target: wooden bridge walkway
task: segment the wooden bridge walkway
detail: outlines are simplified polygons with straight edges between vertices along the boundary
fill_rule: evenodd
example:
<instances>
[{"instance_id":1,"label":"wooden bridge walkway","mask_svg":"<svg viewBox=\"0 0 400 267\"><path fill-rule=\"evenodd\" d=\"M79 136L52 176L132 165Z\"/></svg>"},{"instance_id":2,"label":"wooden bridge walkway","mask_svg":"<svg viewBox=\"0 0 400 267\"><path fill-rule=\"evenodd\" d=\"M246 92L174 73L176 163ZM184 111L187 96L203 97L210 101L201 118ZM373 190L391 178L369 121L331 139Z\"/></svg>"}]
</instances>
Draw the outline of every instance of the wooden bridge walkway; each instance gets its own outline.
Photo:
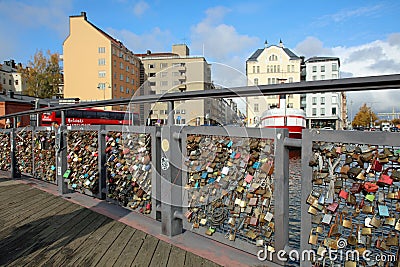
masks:
<instances>
[{"instance_id":1,"label":"wooden bridge walkway","mask_svg":"<svg viewBox=\"0 0 400 267\"><path fill-rule=\"evenodd\" d=\"M220 266L215 263L157 238L142 231L67 200L62 197L45 192L26 182L0 178L0 266L174 266Z\"/></svg>"}]
</instances>

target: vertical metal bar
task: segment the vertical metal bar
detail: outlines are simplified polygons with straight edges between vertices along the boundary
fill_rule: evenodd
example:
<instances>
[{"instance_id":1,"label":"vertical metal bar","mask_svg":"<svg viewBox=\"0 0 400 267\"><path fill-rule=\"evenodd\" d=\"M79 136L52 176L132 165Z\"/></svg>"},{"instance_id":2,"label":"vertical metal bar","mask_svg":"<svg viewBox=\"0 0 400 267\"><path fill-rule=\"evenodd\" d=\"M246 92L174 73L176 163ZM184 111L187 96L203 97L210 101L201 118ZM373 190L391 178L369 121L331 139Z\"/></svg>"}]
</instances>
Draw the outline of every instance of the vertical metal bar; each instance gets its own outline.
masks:
<instances>
[{"instance_id":1,"label":"vertical metal bar","mask_svg":"<svg viewBox=\"0 0 400 267\"><path fill-rule=\"evenodd\" d=\"M181 234L183 230L183 224L182 219L176 217L176 213L182 213L182 193L181 188L182 178L181 169L182 157L180 149L180 140L173 137L174 132L178 132L180 127L168 126L163 126L161 134L161 146L162 150L161 157L161 189L162 227L162 234L169 236ZM167 123L171 123L169 119Z\"/></svg>"},{"instance_id":2,"label":"vertical metal bar","mask_svg":"<svg viewBox=\"0 0 400 267\"><path fill-rule=\"evenodd\" d=\"M32 149L31 153L32 157L31 161L32 163L32 177L35 178L36 178L35 175L36 174L35 167L35 137L34 139L35 135L36 129L38 127L34 126L32 128L31 139L32 137L31 141ZM42 147L41 149L43 149Z\"/></svg>"},{"instance_id":3,"label":"vertical metal bar","mask_svg":"<svg viewBox=\"0 0 400 267\"><path fill-rule=\"evenodd\" d=\"M154 192L155 190L155 196L154 194L153 199L155 202L155 206L153 205L155 209L156 213L156 220L161 220L162 215L160 211L158 211L157 207L162 205L161 204L161 177L162 179L161 172L161 153L162 155L161 146L161 127L157 126L155 126L155 130L154 141L152 139L152 161L154 165L152 166L155 168L156 176L154 186L152 182L152 188L154 187L156 188L152 191Z\"/></svg>"},{"instance_id":4,"label":"vertical metal bar","mask_svg":"<svg viewBox=\"0 0 400 267\"><path fill-rule=\"evenodd\" d=\"M312 174L312 169L308 165L311 157L312 151L312 131L305 129L302 133L302 152L301 157L302 161L301 188L301 226L300 247L300 251L305 251L311 249L311 247L308 242L309 238L309 234L311 229L311 216L308 212L308 207L306 200L312 189L312 184L311 180ZM311 267L311 262L306 259L300 261L300 266L305 267Z\"/></svg>"},{"instance_id":5,"label":"vertical metal bar","mask_svg":"<svg viewBox=\"0 0 400 267\"><path fill-rule=\"evenodd\" d=\"M56 142L57 144L56 149L56 154L57 162L56 160L57 174L57 181L59 194L65 194L69 192L67 183L64 180L63 176L67 169L67 131L65 115L65 111L63 109L61 112L61 124L58 128L58 131L56 135Z\"/></svg>"},{"instance_id":6,"label":"vertical metal bar","mask_svg":"<svg viewBox=\"0 0 400 267\"><path fill-rule=\"evenodd\" d=\"M275 145L275 178L274 183L275 189L274 193L275 205L274 214L275 212L275 222L276 226L275 239L275 247L276 251L284 250L285 246L287 246L289 242L289 149L285 146L284 141L288 134L287 130L280 129L276 131L275 140L276 144ZM279 264L284 264L283 262Z\"/></svg>"},{"instance_id":7,"label":"vertical metal bar","mask_svg":"<svg viewBox=\"0 0 400 267\"><path fill-rule=\"evenodd\" d=\"M11 178L20 178L21 176L20 172L19 171L16 156L16 144L17 132L16 127L17 123L16 122L16 117L13 117L13 123L12 128L10 134L10 141L11 149L10 153L11 163Z\"/></svg>"},{"instance_id":8,"label":"vertical metal bar","mask_svg":"<svg viewBox=\"0 0 400 267\"><path fill-rule=\"evenodd\" d=\"M168 114L167 123L168 126L171 126L175 124L174 121L174 102L172 101L168 101L167 104L167 110Z\"/></svg>"},{"instance_id":9,"label":"vertical metal bar","mask_svg":"<svg viewBox=\"0 0 400 267\"><path fill-rule=\"evenodd\" d=\"M106 134L106 130L105 125L101 125L99 130L98 133L98 154L99 152L98 159L99 183L99 193L97 194L97 198L101 199L105 199L106 197L106 165L105 167L106 160L106 156L105 152L106 144L105 138Z\"/></svg>"}]
</instances>

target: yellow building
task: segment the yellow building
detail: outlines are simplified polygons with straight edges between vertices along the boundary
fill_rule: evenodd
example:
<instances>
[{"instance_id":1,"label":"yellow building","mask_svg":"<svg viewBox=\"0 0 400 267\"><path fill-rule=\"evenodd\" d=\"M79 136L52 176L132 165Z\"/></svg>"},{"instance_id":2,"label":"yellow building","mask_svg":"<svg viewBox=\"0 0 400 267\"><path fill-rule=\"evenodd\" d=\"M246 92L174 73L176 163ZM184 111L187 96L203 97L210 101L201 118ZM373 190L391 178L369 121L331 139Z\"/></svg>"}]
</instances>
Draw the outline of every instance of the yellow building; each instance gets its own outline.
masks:
<instances>
[{"instance_id":1,"label":"yellow building","mask_svg":"<svg viewBox=\"0 0 400 267\"><path fill-rule=\"evenodd\" d=\"M257 49L249 58L246 62L246 74L248 81L248 85L251 86L285 83L300 82L300 70L301 58L296 55L289 49L284 47L282 41L280 41L279 45L269 45L265 41L265 47L261 49ZM263 112L271 108L279 107L279 95L248 97L247 100L247 109L246 107L248 121L247 122L248 127L257 125L261 118ZM286 104L288 108L300 108L300 95L286 95Z\"/></svg>"},{"instance_id":2,"label":"yellow building","mask_svg":"<svg viewBox=\"0 0 400 267\"><path fill-rule=\"evenodd\" d=\"M90 101L132 97L140 85L140 60L128 49L119 41L115 39L97 27L87 20L86 13L82 12L79 16L70 16L69 25L70 26L69 35L66 39L63 44L64 86L64 98L79 98L84 101ZM123 107L118 106L113 109L123 109Z\"/></svg>"}]
</instances>

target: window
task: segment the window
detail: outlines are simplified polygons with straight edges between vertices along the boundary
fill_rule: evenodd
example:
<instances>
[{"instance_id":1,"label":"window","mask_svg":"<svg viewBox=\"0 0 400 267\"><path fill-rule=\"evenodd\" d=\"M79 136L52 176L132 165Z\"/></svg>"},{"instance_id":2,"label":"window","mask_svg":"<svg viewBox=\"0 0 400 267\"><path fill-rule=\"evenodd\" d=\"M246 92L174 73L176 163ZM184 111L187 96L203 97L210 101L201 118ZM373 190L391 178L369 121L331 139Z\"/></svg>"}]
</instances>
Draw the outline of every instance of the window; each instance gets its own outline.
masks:
<instances>
[{"instance_id":1,"label":"window","mask_svg":"<svg viewBox=\"0 0 400 267\"><path fill-rule=\"evenodd\" d=\"M106 84L104 83L99 83L98 88L98 89L103 90L105 90L106 86Z\"/></svg>"},{"instance_id":2,"label":"window","mask_svg":"<svg viewBox=\"0 0 400 267\"><path fill-rule=\"evenodd\" d=\"M292 94L288 94L288 99L293 99L294 97L294 95Z\"/></svg>"},{"instance_id":3,"label":"window","mask_svg":"<svg viewBox=\"0 0 400 267\"><path fill-rule=\"evenodd\" d=\"M321 100L321 105L324 105L325 103L325 97L321 97L320 102Z\"/></svg>"},{"instance_id":4,"label":"window","mask_svg":"<svg viewBox=\"0 0 400 267\"><path fill-rule=\"evenodd\" d=\"M135 84L135 80L133 79L131 79L132 86L133 85Z\"/></svg>"},{"instance_id":5,"label":"window","mask_svg":"<svg viewBox=\"0 0 400 267\"><path fill-rule=\"evenodd\" d=\"M9 80L9 85L13 84L12 83L12 80L10 78Z\"/></svg>"},{"instance_id":6,"label":"window","mask_svg":"<svg viewBox=\"0 0 400 267\"><path fill-rule=\"evenodd\" d=\"M117 76L117 73L114 73L114 77L116 80Z\"/></svg>"},{"instance_id":7,"label":"window","mask_svg":"<svg viewBox=\"0 0 400 267\"><path fill-rule=\"evenodd\" d=\"M271 84L271 78L268 78L267 82L268 80L267 84Z\"/></svg>"},{"instance_id":8,"label":"window","mask_svg":"<svg viewBox=\"0 0 400 267\"><path fill-rule=\"evenodd\" d=\"M292 66L288 65L287 66L287 71L289 74L290 71L290 67Z\"/></svg>"},{"instance_id":9,"label":"window","mask_svg":"<svg viewBox=\"0 0 400 267\"><path fill-rule=\"evenodd\" d=\"M316 113L316 111L317 113L316 108L312 108L312 115L314 116L318 115Z\"/></svg>"},{"instance_id":10,"label":"window","mask_svg":"<svg viewBox=\"0 0 400 267\"><path fill-rule=\"evenodd\" d=\"M175 86L180 84L180 81L173 81L173 85Z\"/></svg>"},{"instance_id":11,"label":"window","mask_svg":"<svg viewBox=\"0 0 400 267\"><path fill-rule=\"evenodd\" d=\"M116 60L113 61L113 65L115 68L116 64Z\"/></svg>"},{"instance_id":12,"label":"window","mask_svg":"<svg viewBox=\"0 0 400 267\"><path fill-rule=\"evenodd\" d=\"M337 111L336 107L332 107L332 115L336 115L337 113Z\"/></svg>"},{"instance_id":13,"label":"window","mask_svg":"<svg viewBox=\"0 0 400 267\"><path fill-rule=\"evenodd\" d=\"M255 78L254 81L254 85L258 85L258 78Z\"/></svg>"},{"instance_id":14,"label":"window","mask_svg":"<svg viewBox=\"0 0 400 267\"><path fill-rule=\"evenodd\" d=\"M160 63L160 67L161 69L166 68L168 67L168 63Z\"/></svg>"},{"instance_id":15,"label":"window","mask_svg":"<svg viewBox=\"0 0 400 267\"><path fill-rule=\"evenodd\" d=\"M184 110L183 108L181 111L181 114L185 114L186 112L185 108Z\"/></svg>"},{"instance_id":16,"label":"window","mask_svg":"<svg viewBox=\"0 0 400 267\"><path fill-rule=\"evenodd\" d=\"M129 77L127 75L126 80L126 82L129 83L130 81Z\"/></svg>"},{"instance_id":17,"label":"window","mask_svg":"<svg viewBox=\"0 0 400 267\"><path fill-rule=\"evenodd\" d=\"M332 104L337 104L337 96L332 96Z\"/></svg>"},{"instance_id":18,"label":"window","mask_svg":"<svg viewBox=\"0 0 400 267\"><path fill-rule=\"evenodd\" d=\"M273 56L272 54L269 58L269 61L277 61L278 59L278 57L277 56L273 54Z\"/></svg>"},{"instance_id":19,"label":"window","mask_svg":"<svg viewBox=\"0 0 400 267\"><path fill-rule=\"evenodd\" d=\"M315 75L316 76L312 76L312 80L315 81L317 80L317 76Z\"/></svg>"},{"instance_id":20,"label":"window","mask_svg":"<svg viewBox=\"0 0 400 267\"><path fill-rule=\"evenodd\" d=\"M317 72L317 66L313 66L312 68L312 72Z\"/></svg>"},{"instance_id":21,"label":"window","mask_svg":"<svg viewBox=\"0 0 400 267\"><path fill-rule=\"evenodd\" d=\"M156 82L152 81L154 82L149 82L149 85L152 86L156 86Z\"/></svg>"},{"instance_id":22,"label":"window","mask_svg":"<svg viewBox=\"0 0 400 267\"><path fill-rule=\"evenodd\" d=\"M148 68L151 69L155 68L155 65L153 64L148 64Z\"/></svg>"},{"instance_id":23,"label":"window","mask_svg":"<svg viewBox=\"0 0 400 267\"><path fill-rule=\"evenodd\" d=\"M98 47L98 53L105 53L105 47Z\"/></svg>"},{"instance_id":24,"label":"window","mask_svg":"<svg viewBox=\"0 0 400 267\"><path fill-rule=\"evenodd\" d=\"M256 103L254 105L254 112L259 112L259 105L260 104Z\"/></svg>"},{"instance_id":25,"label":"window","mask_svg":"<svg viewBox=\"0 0 400 267\"><path fill-rule=\"evenodd\" d=\"M321 80L325 80L325 75L321 75Z\"/></svg>"},{"instance_id":26,"label":"window","mask_svg":"<svg viewBox=\"0 0 400 267\"><path fill-rule=\"evenodd\" d=\"M288 81L289 83L293 83L293 77L289 77Z\"/></svg>"},{"instance_id":27,"label":"window","mask_svg":"<svg viewBox=\"0 0 400 267\"><path fill-rule=\"evenodd\" d=\"M182 118L181 120L181 124L185 124L186 122L185 118Z\"/></svg>"},{"instance_id":28,"label":"window","mask_svg":"<svg viewBox=\"0 0 400 267\"><path fill-rule=\"evenodd\" d=\"M294 72L294 65L291 65L291 72Z\"/></svg>"},{"instance_id":29,"label":"window","mask_svg":"<svg viewBox=\"0 0 400 267\"><path fill-rule=\"evenodd\" d=\"M6 80L7 79L3 78L3 84L6 84Z\"/></svg>"},{"instance_id":30,"label":"window","mask_svg":"<svg viewBox=\"0 0 400 267\"><path fill-rule=\"evenodd\" d=\"M179 73L180 72L173 72L173 76L176 77L180 76Z\"/></svg>"},{"instance_id":31,"label":"window","mask_svg":"<svg viewBox=\"0 0 400 267\"><path fill-rule=\"evenodd\" d=\"M129 71L129 65L126 66L126 71L130 72Z\"/></svg>"},{"instance_id":32,"label":"window","mask_svg":"<svg viewBox=\"0 0 400 267\"><path fill-rule=\"evenodd\" d=\"M338 67L337 63L332 63L332 71L338 71Z\"/></svg>"},{"instance_id":33,"label":"window","mask_svg":"<svg viewBox=\"0 0 400 267\"><path fill-rule=\"evenodd\" d=\"M321 108L320 111L320 115L323 116L325 115L325 108Z\"/></svg>"},{"instance_id":34,"label":"window","mask_svg":"<svg viewBox=\"0 0 400 267\"><path fill-rule=\"evenodd\" d=\"M15 85L18 85L19 81L18 83L18 80L15 80Z\"/></svg>"},{"instance_id":35,"label":"window","mask_svg":"<svg viewBox=\"0 0 400 267\"><path fill-rule=\"evenodd\" d=\"M277 65L277 72L280 73L280 65Z\"/></svg>"},{"instance_id":36,"label":"window","mask_svg":"<svg viewBox=\"0 0 400 267\"><path fill-rule=\"evenodd\" d=\"M272 78L271 81L272 85L273 84L277 83L275 82L275 78Z\"/></svg>"},{"instance_id":37,"label":"window","mask_svg":"<svg viewBox=\"0 0 400 267\"><path fill-rule=\"evenodd\" d=\"M106 71L99 71L98 74L99 79L100 78L104 78L106 75Z\"/></svg>"},{"instance_id":38,"label":"window","mask_svg":"<svg viewBox=\"0 0 400 267\"><path fill-rule=\"evenodd\" d=\"M164 78L168 76L168 73L166 72L161 72L160 75L163 79Z\"/></svg>"},{"instance_id":39,"label":"window","mask_svg":"<svg viewBox=\"0 0 400 267\"><path fill-rule=\"evenodd\" d=\"M287 108L293 108L293 103L288 103L287 106Z\"/></svg>"},{"instance_id":40,"label":"window","mask_svg":"<svg viewBox=\"0 0 400 267\"><path fill-rule=\"evenodd\" d=\"M120 74L120 80L123 81L124 79L123 74Z\"/></svg>"},{"instance_id":41,"label":"window","mask_svg":"<svg viewBox=\"0 0 400 267\"><path fill-rule=\"evenodd\" d=\"M129 88L126 88L126 94L129 94L130 92Z\"/></svg>"},{"instance_id":42,"label":"window","mask_svg":"<svg viewBox=\"0 0 400 267\"><path fill-rule=\"evenodd\" d=\"M317 103L317 98L316 97L312 97L312 105L316 105Z\"/></svg>"},{"instance_id":43,"label":"window","mask_svg":"<svg viewBox=\"0 0 400 267\"><path fill-rule=\"evenodd\" d=\"M337 79L337 77L338 79L337 74L332 74L332 77L333 79Z\"/></svg>"},{"instance_id":44,"label":"window","mask_svg":"<svg viewBox=\"0 0 400 267\"><path fill-rule=\"evenodd\" d=\"M124 88L121 84L120 88L120 92L124 92Z\"/></svg>"},{"instance_id":45,"label":"window","mask_svg":"<svg viewBox=\"0 0 400 267\"><path fill-rule=\"evenodd\" d=\"M321 72L325 72L325 66L323 64L321 67Z\"/></svg>"},{"instance_id":46,"label":"window","mask_svg":"<svg viewBox=\"0 0 400 267\"><path fill-rule=\"evenodd\" d=\"M149 73L149 77L156 77L156 73Z\"/></svg>"},{"instance_id":47,"label":"window","mask_svg":"<svg viewBox=\"0 0 400 267\"><path fill-rule=\"evenodd\" d=\"M257 73L260 73L260 66L257 66Z\"/></svg>"},{"instance_id":48,"label":"window","mask_svg":"<svg viewBox=\"0 0 400 267\"><path fill-rule=\"evenodd\" d=\"M253 73L256 73L256 66L253 66Z\"/></svg>"},{"instance_id":49,"label":"window","mask_svg":"<svg viewBox=\"0 0 400 267\"><path fill-rule=\"evenodd\" d=\"M98 65L105 65L106 63L106 62L105 58L101 58L99 59L98 60Z\"/></svg>"},{"instance_id":50,"label":"window","mask_svg":"<svg viewBox=\"0 0 400 267\"><path fill-rule=\"evenodd\" d=\"M276 73L276 65L274 65L273 68L273 72Z\"/></svg>"},{"instance_id":51,"label":"window","mask_svg":"<svg viewBox=\"0 0 400 267\"><path fill-rule=\"evenodd\" d=\"M160 84L160 86L168 86L168 81L161 81Z\"/></svg>"},{"instance_id":52,"label":"window","mask_svg":"<svg viewBox=\"0 0 400 267\"><path fill-rule=\"evenodd\" d=\"M124 69L124 67L123 62L120 62L120 69Z\"/></svg>"}]
</instances>

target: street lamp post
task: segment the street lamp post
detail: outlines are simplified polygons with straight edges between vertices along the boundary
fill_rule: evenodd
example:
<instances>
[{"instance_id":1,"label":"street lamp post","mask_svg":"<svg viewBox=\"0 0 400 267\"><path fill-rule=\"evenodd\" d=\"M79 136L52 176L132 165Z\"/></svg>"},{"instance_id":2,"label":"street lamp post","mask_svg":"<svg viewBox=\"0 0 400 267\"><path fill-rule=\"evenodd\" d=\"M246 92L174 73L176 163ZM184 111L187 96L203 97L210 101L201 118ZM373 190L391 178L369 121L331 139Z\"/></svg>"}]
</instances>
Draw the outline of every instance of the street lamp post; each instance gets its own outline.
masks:
<instances>
[{"instance_id":1,"label":"street lamp post","mask_svg":"<svg viewBox=\"0 0 400 267\"><path fill-rule=\"evenodd\" d=\"M108 84L108 88L111 89L111 85L107 82L103 83L99 83L97 87L98 88L96 89L103 90L103 100L105 100L105 94L106 88L106 84ZM105 111L106 107L104 107L104 109Z\"/></svg>"}]
</instances>

